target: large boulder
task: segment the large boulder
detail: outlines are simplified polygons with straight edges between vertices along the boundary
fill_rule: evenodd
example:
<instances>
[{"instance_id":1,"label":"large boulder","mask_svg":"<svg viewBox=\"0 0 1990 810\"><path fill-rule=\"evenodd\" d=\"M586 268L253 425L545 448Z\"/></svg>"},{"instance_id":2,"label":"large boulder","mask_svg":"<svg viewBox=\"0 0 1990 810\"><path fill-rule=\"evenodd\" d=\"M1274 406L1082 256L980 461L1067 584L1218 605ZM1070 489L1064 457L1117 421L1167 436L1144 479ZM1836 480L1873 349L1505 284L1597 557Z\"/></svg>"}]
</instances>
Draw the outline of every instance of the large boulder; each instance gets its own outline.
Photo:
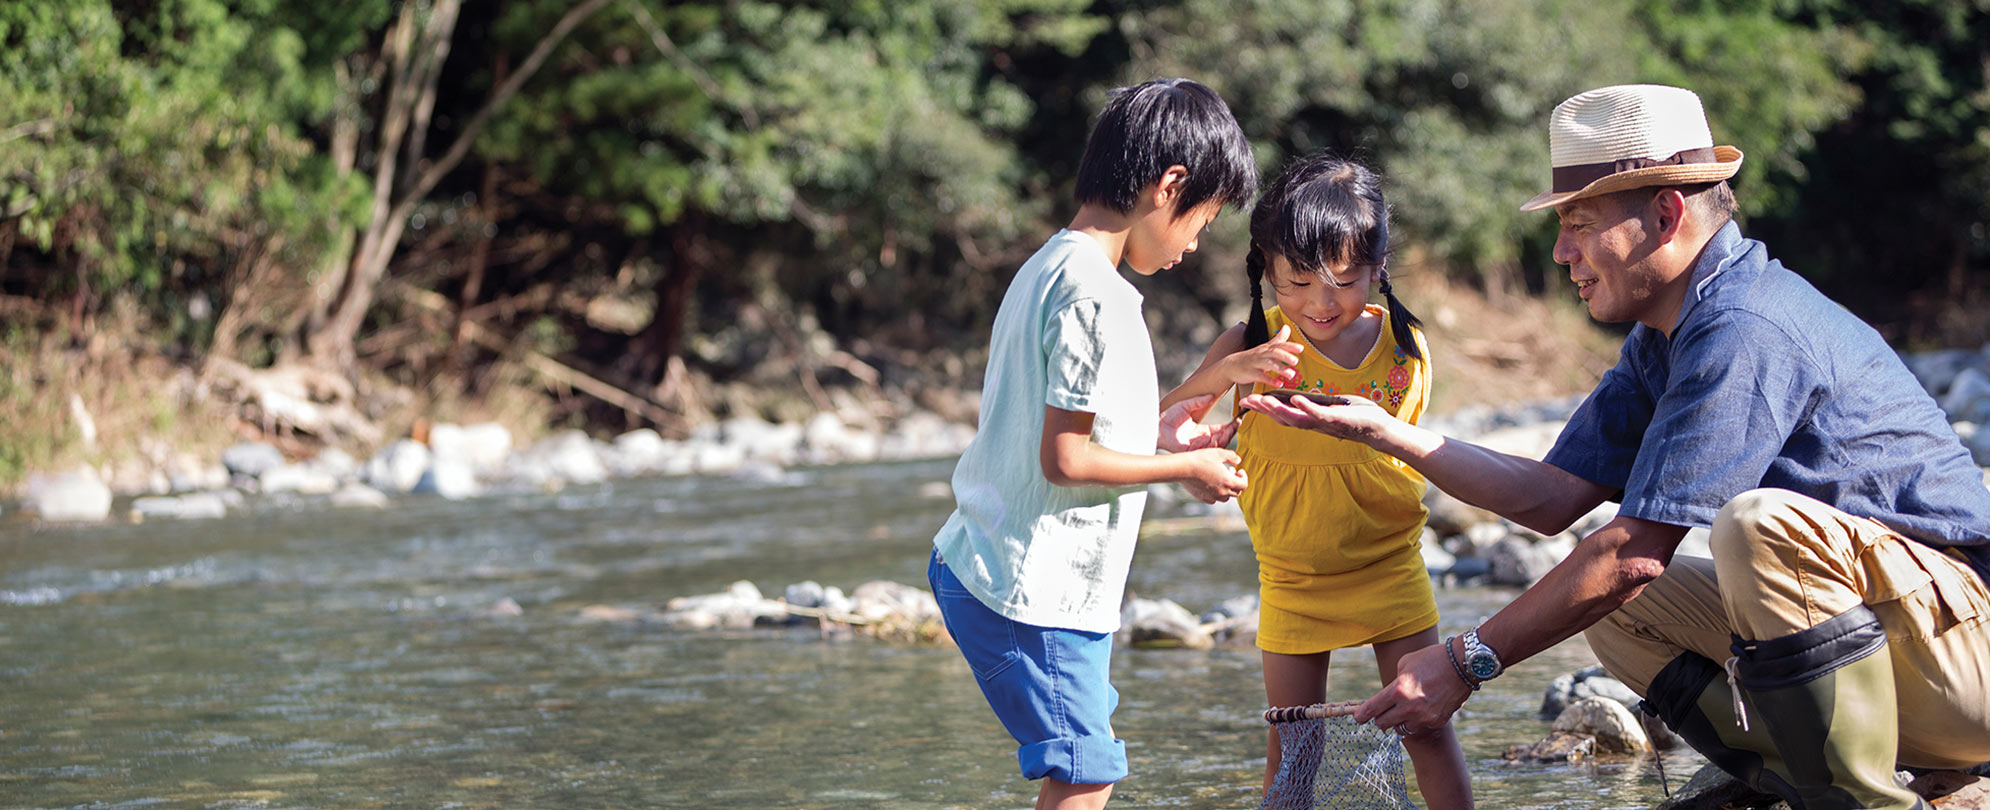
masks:
<instances>
[{"instance_id":1,"label":"large boulder","mask_svg":"<svg viewBox=\"0 0 1990 810\"><path fill-rule=\"evenodd\" d=\"M1574 546L1574 538L1567 533L1550 538L1522 530L1511 533L1488 548L1485 555L1490 567L1489 584L1519 587L1529 587L1568 555Z\"/></svg>"},{"instance_id":2,"label":"large boulder","mask_svg":"<svg viewBox=\"0 0 1990 810\"><path fill-rule=\"evenodd\" d=\"M763 621L785 621L789 615L785 603L764 598L758 588L748 581L734 582L725 592L674 598L668 601L662 618L665 623L685 629L746 628Z\"/></svg>"},{"instance_id":3,"label":"large boulder","mask_svg":"<svg viewBox=\"0 0 1990 810\"><path fill-rule=\"evenodd\" d=\"M1971 422L1979 424L1990 423L1990 373L1971 366L1958 373L1939 402L1951 422Z\"/></svg>"},{"instance_id":4,"label":"large boulder","mask_svg":"<svg viewBox=\"0 0 1990 810\"><path fill-rule=\"evenodd\" d=\"M852 605L851 612L858 617L871 621L906 622L914 624L941 621L937 602L929 591L891 581L877 580L861 584L851 594Z\"/></svg>"},{"instance_id":5,"label":"large boulder","mask_svg":"<svg viewBox=\"0 0 1990 810\"><path fill-rule=\"evenodd\" d=\"M109 515L113 494L93 470L86 467L70 472L47 477L37 476L31 477L26 486L25 506L45 521L62 522L104 520Z\"/></svg>"},{"instance_id":6,"label":"large boulder","mask_svg":"<svg viewBox=\"0 0 1990 810\"><path fill-rule=\"evenodd\" d=\"M1120 635L1127 644L1142 647L1185 647L1193 649L1208 649L1214 646L1214 640L1197 616L1172 600L1132 598L1127 600L1122 610Z\"/></svg>"},{"instance_id":7,"label":"large boulder","mask_svg":"<svg viewBox=\"0 0 1990 810\"><path fill-rule=\"evenodd\" d=\"M433 425L428 432L428 445L435 457L450 460L466 468L475 476L490 476L500 471L511 454L513 442L509 430L493 421L463 426L447 423Z\"/></svg>"},{"instance_id":8,"label":"large boulder","mask_svg":"<svg viewBox=\"0 0 1990 810\"><path fill-rule=\"evenodd\" d=\"M330 447L322 450L304 463L309 467L341 484L354 479L360 471L359 463L348 453L336 447Z\"/></svg>"},{"instance_id":9,"label":"large boulder","mask_svg":"<svg viewBox=\"0 0 1990 810\"><path fill-rule=\"evenodd\" d=\"M1636 695L1620 682L1608 675L1601 665L1593 665L1556 677L1544 690L1539 715L1543 720L1551 720L1558 716L1573 702L1583 697L1603 696L1619 700L1627 705L1634 705L1637 700ZM1603 687L1605 681L1612 685Z\"/></svg>"},{"instance_id":10,"label":"large boulder","mask_svg":"<svg viewBox=\"0 0 1990 810\"><path fill-rule=\"evenodd\" d=\"M377 509L386 507L390 501L385 494L362 483L350 482L332 494L329 500L332 506L343 508L368 508Z\"/></svg>"},{"instance_id":11,"label":"large boulder","mask_svg":"<svg viewBox=\"0 0 1990 810\"><path fill-rule=\"evenodd\" d=\"M222 463L232 474L253 479L259 478L266 472L285 464L286 460L281 452L271 445L261 442L243 442L232 446L223 451L221 459Z\"/></svg>"},{"instance_id":12,"label":"large boulder","mask_svg":"<svg viewBox=\"0 0 1990 810\"><path fill-rule=\"evenodd\" d=\"M1497 516L1485 510L1466 504L1432 485L1426 491L1423 502L1430 513L1426 525L1444 537L1463 534L1473 526L1498 520Z\"/></svg>"},{"instance_id":13,"label":"large boulder","mask_svg":"<svg viewBox=\"0 0 1990 810\"><path fill-rule=\"evenodd\" d=\"M1939 398L1948 392L1954 379L1965 369L1977 364L1983 355L1976 351L1961 349L1948 349L1902 355L1902 361L1930 395Z\"/></svg>"},{"instance_id":14,"label":"large boulder","mask_svg":"<svg viewBox=\"0 0 1990 810\"><path fill-rule=\"evenodd\" d=\"M256 479L259 491L266 493L294 492L301 494L327 494L337 490L340 482L336 476L314 464L304 463L300 464L283 464L267 470Z\"/></svg>"},{"instance_id":15,"label":"large boulder","mask_svg":"<svg viewBox=\"0 0 1990 810\"><path fill-rule=\"evenodd\" d=\"M480 494L480 488L469 462L456 457L436 457L411 489L412 494L434 494L450 500L474 497Z\"/></svg>"},{"instance_id":16,"label":"large boulder","mask_svg":"<svg viewBox=\"0 0 1990 810\"><path fill-rule=\"evenodd\" d=\"M217 492L196 492L178 496L137 498L130 506L130 514L136 519L162 518L181 519L204 519L224 517L228 510L228 502Z\"/></svg>"},{"instance_id":17,"label":"large boulder","mask_svg":"<svg viewBox=\"0 0 1990 810\"><path fill-rule=\"evenodd\" d=\"M800 425L789 423L771 423L753 416L742 416L727 420L719 425L719 433L723 442L742 451L747 460L762 461L785 465L796 460L804 439L804 428Z\"/></svg>"},{"instance_id":18,"label":"large boulder","mask_svg":"<svg viewBox=\"0 0 1990 810\"><path fill-rule=\"evenodd\" d=\"M835 413L823 412L815 415L804 425L802 442L805 460L815 463L862 462L876 459L880 451L880 440L877 434L850 426Z\"/></svg>"},{"instance_id":19,"label":"large boulder","mask_svg":"<svg viewBox=\"0 0 1990 810\"><path fill-rule=\"evenodd\" d=\"M1597 739L1599 749L1616 754L1636 754L1651 751L1651 746L1642 724L1631 711L1618 701L1599 697L1588 697L1573 701L1551 725L1551 731L1564 731L1592 736Z\"/></svg>"},{"instance_id":20,"label":"large boulder","mask_svg":"<svg viewBox=\"0 0 1990 810\"><path fill-rule=\"evenodd\" d=\"M608 478L608 471L596 442L580 430L567 430L549 437L533 445L526 455L542 464L555 477L568 483L581 484L600 483Z\"/></svg>"},{"instance_id":21,"label":"large boulder","mask_svg":"<svg viewBox=\"0 0 1990 810\"><path fill-rule=\"evenodd\" d=\"M409 439L401 439L391 443L377 452L367 463L364 477L367 484L384 493L403 494L409 492L420 480L432 460L432 453L426 445Z\"/></svg>"},{"instance_id":22,"label":"large boulder","mask_svg":"<svg viewBox=\"0 0 1990 810\"><path fill-rule=\"evenodd\" d=\"M654 429L642 428L616 436L603 460L614 474L621 477L630 477L657 474L682 474L690 472L690 458L677 443L664 439Z\"/></svg>"}]
</instances>

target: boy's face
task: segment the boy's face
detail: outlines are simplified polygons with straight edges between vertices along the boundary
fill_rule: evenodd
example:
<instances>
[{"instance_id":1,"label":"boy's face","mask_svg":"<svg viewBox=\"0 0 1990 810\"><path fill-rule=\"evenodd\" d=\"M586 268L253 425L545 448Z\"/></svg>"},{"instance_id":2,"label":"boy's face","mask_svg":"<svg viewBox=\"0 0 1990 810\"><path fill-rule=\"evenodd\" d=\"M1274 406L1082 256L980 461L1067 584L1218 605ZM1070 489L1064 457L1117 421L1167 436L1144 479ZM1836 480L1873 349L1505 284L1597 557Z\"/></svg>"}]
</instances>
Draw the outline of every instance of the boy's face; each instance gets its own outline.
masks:
<instances>
[{"instance_id":1,"label":"boy's face","mask_svg":"<svg viewBox=\"0 0 1990 810\"><path fill-rule=\"evenodd\" d=\"M1220 202L1210 201L1179 217L1174 216L1176 206L1170 205L1152 208L1137 218L1129 232L1123 260L1135 271L1143 275L1151 275L1179 263L1184 256L1195 251L1203 231L1216 218L1222 207Z\"/></svg>"}]
</instances>

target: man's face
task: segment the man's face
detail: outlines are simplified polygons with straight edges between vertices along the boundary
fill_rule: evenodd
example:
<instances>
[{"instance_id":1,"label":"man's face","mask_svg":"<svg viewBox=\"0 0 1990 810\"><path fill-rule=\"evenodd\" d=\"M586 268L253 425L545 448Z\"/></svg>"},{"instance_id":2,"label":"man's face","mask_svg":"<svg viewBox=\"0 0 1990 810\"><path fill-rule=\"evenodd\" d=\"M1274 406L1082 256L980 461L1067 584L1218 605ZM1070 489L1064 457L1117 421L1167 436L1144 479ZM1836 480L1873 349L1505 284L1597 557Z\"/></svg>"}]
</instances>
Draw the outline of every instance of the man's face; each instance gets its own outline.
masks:
<instances>
[{"instance_id":1,"label":"man's face","mask_svg":"<svg viewBox=\"0 0 1990 810\"><path fill-rule=\"evenodd\" d=\"M1637 321L1668 330L1672 324L1654 324L1662 303L1657 299L1665 279L1651 258L1660 243L1655 236L1655 223L1649 215L1651 190L1634 190L1618 194L1577 200L1555 208L1561 227L1552 253L1555 262L1566 265L1593 318L1606 323Z\"/></svg>"}]
</instances>

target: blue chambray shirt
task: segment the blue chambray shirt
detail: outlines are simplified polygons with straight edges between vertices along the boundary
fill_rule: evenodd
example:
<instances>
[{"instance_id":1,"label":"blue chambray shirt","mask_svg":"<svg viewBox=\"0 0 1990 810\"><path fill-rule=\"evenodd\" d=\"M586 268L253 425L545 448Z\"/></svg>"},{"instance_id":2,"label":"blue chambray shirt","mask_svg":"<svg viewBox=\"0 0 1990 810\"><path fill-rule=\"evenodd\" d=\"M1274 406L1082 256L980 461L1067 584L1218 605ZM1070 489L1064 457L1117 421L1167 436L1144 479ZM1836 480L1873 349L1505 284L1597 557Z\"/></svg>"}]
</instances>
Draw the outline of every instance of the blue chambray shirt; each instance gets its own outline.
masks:
<instances>
[{"instance_id":1,"label":"blue chambray shirt","mask_svg":"<svg viewBox=\"0 0 1990 810\"><path fill-rule=\"evenodd\" d=\"M1727 500L1749 489L1768 486L1807 495L1852 515L1873 518L1900 534L1932 546L1958 547L1979 575L1990 582L1990 489L1940 409L1875 330L1816 290L1728 222L1705 247L1671 337L1642 324L1635 327L1622 347L1621 358L1574 414L1545 461L1582 478L1622 490L1621 515L1688 527L1707 527Z\"/></svg>"}]
</instances>

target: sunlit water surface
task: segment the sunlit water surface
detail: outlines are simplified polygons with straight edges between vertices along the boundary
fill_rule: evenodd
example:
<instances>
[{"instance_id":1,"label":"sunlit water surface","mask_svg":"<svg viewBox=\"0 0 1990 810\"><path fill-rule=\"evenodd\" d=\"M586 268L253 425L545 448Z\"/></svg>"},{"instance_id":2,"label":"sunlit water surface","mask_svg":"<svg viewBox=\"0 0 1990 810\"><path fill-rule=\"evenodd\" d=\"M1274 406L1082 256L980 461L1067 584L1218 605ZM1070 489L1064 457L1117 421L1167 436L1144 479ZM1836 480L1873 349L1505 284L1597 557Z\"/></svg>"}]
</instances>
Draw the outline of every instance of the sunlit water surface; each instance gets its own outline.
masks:
<instances>
[{"instance_id":1,"label":"sunlit water surface","mask_svg":"<svg viewBox=\"0 0 1990 810\"><path fill-rule=\"evenodd\" d=\"M1016 773L1013 746L979 696L972 675L954 650L822 637L813 630L681 632L650 621L590 621L582 609L600 604L651 613L670 597L715 592L745 578L771 594L806 578L849 590L871 578L923 586L929 538L949 513L951 460L796 470L783 479L667 478L457 502L411 498L383 511L334 510L302 502L263 501L225 520L52 528L0 521L0 808L684 808L1029 807L1036 791ZM1262 684L1254 651L1119 650L1113 668L1123 698L1114 726L1127 743L1134 773L1114 793L1113 807L1254 808L1263 764ZM1458 720L1481 808L1644 808L1662 797L1651 763L1514 766L1499 755L1546 733L1535 713L1548 680L1593 660L1578 639L1523 664L1474 697ZM1201 610L1256 587L1248 541L1241 533L1207 530L1150 534L1136 558L1131 590ZM1461 631L1511 598L1510 591L1466 587L1438 592L1445 634ZM1373 656L1352 650L1336 660L1335 700L1366 696L1376 684ZM1674 787L1699 763L1684 754L1667 757Z\"/></svg>"}]
</instances>

